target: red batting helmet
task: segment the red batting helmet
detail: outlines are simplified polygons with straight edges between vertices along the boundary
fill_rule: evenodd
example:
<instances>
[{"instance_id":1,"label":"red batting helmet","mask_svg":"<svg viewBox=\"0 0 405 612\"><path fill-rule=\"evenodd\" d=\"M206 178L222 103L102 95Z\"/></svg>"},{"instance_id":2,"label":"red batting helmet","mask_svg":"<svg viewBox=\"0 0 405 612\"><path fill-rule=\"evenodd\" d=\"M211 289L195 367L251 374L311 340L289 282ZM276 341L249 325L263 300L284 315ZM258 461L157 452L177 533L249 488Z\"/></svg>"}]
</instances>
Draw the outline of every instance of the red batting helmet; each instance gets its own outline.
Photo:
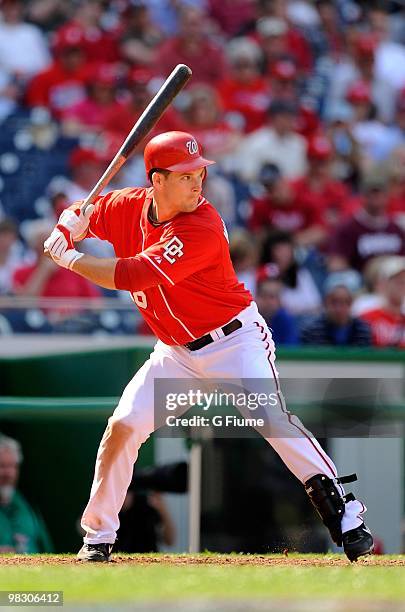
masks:
<instances>
[{"instance_id":1,"label":"red batting helmet","mask_svg":"<svg viewBox=\"0 0 405 612\"><path fill-rule=\"evenodd\" d=\"M146 146L144 152L144 159L146 172L149 178L151 178L151 172L155 169L164 169L177 172L184 172L196 170L206 167L215 163L214 161L208 160L203 157L201 147L195 138L189 133L178 131L170 131L158 135L152 138Z\"/></svg>"}]
</instances>

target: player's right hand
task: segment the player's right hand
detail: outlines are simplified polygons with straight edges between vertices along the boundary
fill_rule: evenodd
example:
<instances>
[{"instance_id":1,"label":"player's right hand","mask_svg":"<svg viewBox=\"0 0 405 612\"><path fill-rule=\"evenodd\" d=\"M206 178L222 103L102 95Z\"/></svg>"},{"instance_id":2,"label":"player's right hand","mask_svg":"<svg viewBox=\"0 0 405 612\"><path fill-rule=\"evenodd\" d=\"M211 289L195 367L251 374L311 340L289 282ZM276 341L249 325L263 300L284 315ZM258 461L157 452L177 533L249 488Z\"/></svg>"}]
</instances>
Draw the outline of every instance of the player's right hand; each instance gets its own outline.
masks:
<instances>
[{"instance_id":1,"label":"player's right hand","mask_svg":"<svg viewBox=\"0 0 405 612\"><path fill-rule=\"evenodd\" d=\"M60 266L71 270L74 262L83 257L83 253L78 252L74 247L72 237L66 228L58 224L44 243L44 252L49 253L55 263L56 263Z\"/></svg>"},{"instance_id":2,"label":"player's right hand","mask_svg":"<svg viewBox=\"0 0 405 612\"><path fill-rule=\"evenodd\" d=\"M77 208L76 210L66 209L60 215L57 225L63 226L72 236L73 240L77 240L86 233L89 225L91 215L94 210L94 205L91 204L86 207L84 214L82 208Z\"/></svg>"}]
</instances>

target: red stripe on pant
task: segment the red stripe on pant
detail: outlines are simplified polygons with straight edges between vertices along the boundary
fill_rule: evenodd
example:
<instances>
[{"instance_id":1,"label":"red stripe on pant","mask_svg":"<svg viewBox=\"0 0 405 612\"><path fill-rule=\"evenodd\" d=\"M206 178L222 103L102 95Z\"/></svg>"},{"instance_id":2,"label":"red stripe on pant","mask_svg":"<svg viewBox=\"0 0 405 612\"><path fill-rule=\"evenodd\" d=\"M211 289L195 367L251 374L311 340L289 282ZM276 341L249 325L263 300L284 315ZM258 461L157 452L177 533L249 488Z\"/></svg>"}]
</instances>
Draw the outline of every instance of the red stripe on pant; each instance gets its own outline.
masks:
<instances>
[{"instance_id":1,"label":"red stripe on pant","mask_svg":"<svg viewBox=\"0 0 405 612\"><path fill-rule=\"evenodd\" d=\"M307 439L326 465L331 473L333 478L337 478L337 474L330 464L327 458L314 443L310 436L302 429L298 425L293 422L291 418L291 414L288 410L283 408L283 402L281 396L281 391L278 378L276 375L273 364L271 361L271 354L267 347L264 347L266 351L267 355L267 359L269 363L277 389L277 393L279 400L282 412L286 415L290 424L297 428L305 437ZM255 321L254 323L258 326L260 330L262 335L265 335L260 339L267 344L270 344L266 342L267 334L264 330L264 326Z\"/></svg>"}]
</instances>

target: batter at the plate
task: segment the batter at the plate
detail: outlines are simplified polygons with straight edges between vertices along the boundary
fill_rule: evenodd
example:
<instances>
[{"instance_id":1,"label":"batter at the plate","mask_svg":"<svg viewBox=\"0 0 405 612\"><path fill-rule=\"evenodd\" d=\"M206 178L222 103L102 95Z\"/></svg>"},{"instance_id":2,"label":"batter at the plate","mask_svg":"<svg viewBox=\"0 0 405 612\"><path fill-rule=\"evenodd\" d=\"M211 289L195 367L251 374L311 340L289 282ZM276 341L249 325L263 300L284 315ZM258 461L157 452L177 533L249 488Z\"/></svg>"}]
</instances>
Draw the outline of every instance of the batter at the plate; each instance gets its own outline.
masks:
<instances>
[{"instance_id":1,"label":"batter at the plate","mask_svg":"<svg viewBox=\"0 0 405 612\"><path fill-rule=\"evenodd\" d=\"M207 167L215 162L203 158L200 146L191 134L180 132L167 132L152 139L145 148L144 158L147 175L152 184L152 188L126 188L101 196L83 215L78 202L62 213L57 226L44 244L55 262L106 288L128 290L146 321L159 339L150 357L128 384L107 426L99 448L89 502L83 513L81 524L86 533L78 558L85 561L109 561L119 524L118 516L131 480L139 448L154 430L154 378L171 378L267 380L280 399L270 410L271 436L266 438L288 467L302 483L337 545L342 546L351 562L373 551L373 539L361 517L366 507L351 494L345 494L334 463L300 421L288 412L282 399L275 362L275 349L271 334L251 295L237 279L230 258L226 229L217 211L201 194ZM91 236L109 241L115 249L116 258L101 259L76 252L73 242Z\"/></svg>"}]
</instances>

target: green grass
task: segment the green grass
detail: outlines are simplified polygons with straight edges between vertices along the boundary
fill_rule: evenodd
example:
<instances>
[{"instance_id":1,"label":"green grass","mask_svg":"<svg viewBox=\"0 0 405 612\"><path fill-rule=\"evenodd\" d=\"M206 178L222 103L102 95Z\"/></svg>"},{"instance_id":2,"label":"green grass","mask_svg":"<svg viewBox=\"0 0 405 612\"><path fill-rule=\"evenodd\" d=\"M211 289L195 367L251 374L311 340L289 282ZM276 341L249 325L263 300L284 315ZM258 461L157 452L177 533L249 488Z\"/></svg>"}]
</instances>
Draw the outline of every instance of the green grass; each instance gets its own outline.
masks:
<instances>
[{"instance_id":1,"label":"green grass","mask_svg":"<svg viewBox=\"0 0 405 612\"><path fill-rule=\"evenodd\" d=\"M107 565L17 565L0 566L0 590L63 590L65 602L124 602L213 598L239 599L266 598L311 599L352 599L382 600L397 602L405 599L405 567L360 565L308 567L213 565L169 565L165 564L127 565L118 563Z\"/></svg>"}]
</instances>

